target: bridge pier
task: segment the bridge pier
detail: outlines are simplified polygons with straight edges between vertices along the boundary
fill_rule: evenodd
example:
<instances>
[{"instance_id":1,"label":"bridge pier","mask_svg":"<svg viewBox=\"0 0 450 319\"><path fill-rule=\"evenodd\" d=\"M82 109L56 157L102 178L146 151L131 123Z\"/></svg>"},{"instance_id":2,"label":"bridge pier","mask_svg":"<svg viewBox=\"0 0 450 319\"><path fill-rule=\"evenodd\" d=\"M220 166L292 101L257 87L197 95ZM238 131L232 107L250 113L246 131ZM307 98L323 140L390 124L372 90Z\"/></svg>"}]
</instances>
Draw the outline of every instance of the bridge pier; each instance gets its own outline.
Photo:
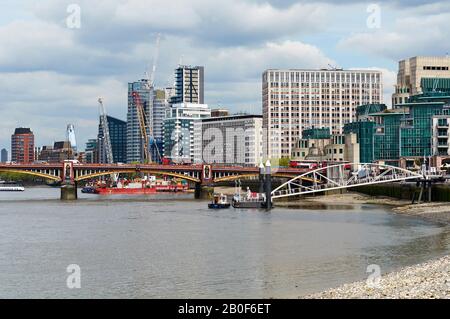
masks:
<instances>
[{"instance_id":1,"label":"bridge pier","mask_svg":"<svg viewBox=\"0 0 450 319\"><path fill-rule=\"evenodd\" d=\"M214 188L209 186L202 186L202 184L200 183L195 183L195 199L210 199L212 194L214 193Z\"/></svg>"},{"instance_id":2,"label":"bridge pier","mask_svg":"<svg viewBox=\"0 0 450 319\"><path fill-rule=\"evenodd\" d=\"M77 187L76 183L72 184L65 184L61 186L61 194L60 199L63 200L77 200L78 196L77 191Z\"/></svg>"},{"instance_id":3,"label":"bridge pier","mask_svg":"<svg viewBox=\"0 0 450 319\"><path fill-rule=\"evenodd\" d=\"M266 195L266 201L265 206L266 210L270 210L273 206L272 201L272 190L271 171L271 165L270 160L267 160L266 165L266 167L264 179L265 183L264 188Z\"/></svg>"}]
</instances>

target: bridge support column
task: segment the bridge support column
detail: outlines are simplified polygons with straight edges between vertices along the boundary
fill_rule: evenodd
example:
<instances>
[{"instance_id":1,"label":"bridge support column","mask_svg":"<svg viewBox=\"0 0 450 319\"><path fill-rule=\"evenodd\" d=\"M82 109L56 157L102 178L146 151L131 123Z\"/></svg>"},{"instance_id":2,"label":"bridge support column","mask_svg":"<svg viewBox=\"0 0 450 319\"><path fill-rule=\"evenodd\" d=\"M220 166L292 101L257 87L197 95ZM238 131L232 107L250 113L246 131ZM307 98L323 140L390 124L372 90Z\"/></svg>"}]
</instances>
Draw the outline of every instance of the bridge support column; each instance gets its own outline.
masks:
<instances>
[{"instance_id":1,"label":"bridge support column","mask_svg":"<svg viewBox=\"0 0 450 319\"><path fill-rule=\"evenodd\" d=\"M260 194L264 194L265 192L265 167L263 163L261 161L259 168L259 192Z\"/></svg>"},{"instance_id":2,"label":"bridge support column","mask_svg":"<svg viewBox=\"0 0 450 319\"><path fill-rule=\"evenodd\" d=\"M61 195L60 199L63 200L77 200L77 187L76 183L72 184L66 184L61 186Z\"/></svg>"},{"instance_id":3,"label":"bridge support column","mask_svg":"<svg viewBox=\"0 0 450 319\"><path fill-rule=\"evenodd\" d=\"M272 207L272 200L271 195L272 191L271 176L271 165L270 160L267 160L266 164L265 179L265 185L266 199L266 203L265 205L267 210L270 210Z\"/></svg>"},{"instance_id":4,"label":"bridge support column","mask_svg":"<svg viewBox=\"0 0 450 319\"><path fill-rule=\"evenodd\" d=\"M206 186L202 186L202 184L200 183L195 183L195 199L209 199L210 197L214 192L214 188L212 187Z\"/></svg>"}]
</instances>

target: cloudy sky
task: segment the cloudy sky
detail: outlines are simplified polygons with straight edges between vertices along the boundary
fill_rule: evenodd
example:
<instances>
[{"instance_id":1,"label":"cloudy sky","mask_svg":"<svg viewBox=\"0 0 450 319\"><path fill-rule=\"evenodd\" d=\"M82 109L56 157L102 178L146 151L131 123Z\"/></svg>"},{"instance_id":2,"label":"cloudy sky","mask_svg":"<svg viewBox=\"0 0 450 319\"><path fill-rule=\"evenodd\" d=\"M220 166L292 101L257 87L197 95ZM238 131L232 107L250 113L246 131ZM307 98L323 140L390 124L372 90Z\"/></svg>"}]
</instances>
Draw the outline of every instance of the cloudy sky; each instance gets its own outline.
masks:
<instances>
[{"instance_id":1,"label":"cloudy sky","mask_svg":"<svg viewBox=\"0 0 450 319\"><path fill-rule=\"evenodd\" d=\"M31 127L35 133L37 145L51 144L55 140L64 139L66 124L75 124L79 144L83 148L87 139L95 137L98 113L97 97L103 96L110 115L126 119L127 82L140 79L152 63L156 34L162 33L160 55L155 83L162 87L171 85L173 70L179 63L205 66L205 100L212 106L228 107L232 111L243 111L261 113L261 73L268 68L325 68L329 65L347 68L374 68L384 71L385 101L389 105L399 59L419 55L444 55L449 52L450 34L450 1L380 1L375 6L370 2L351 1L236 0L36 0L0 0L0 148L9 147L11 134L16 126ZM73 12L69 4L75 4L81 9L79 29Z\"/></svg>"}]
</instances>

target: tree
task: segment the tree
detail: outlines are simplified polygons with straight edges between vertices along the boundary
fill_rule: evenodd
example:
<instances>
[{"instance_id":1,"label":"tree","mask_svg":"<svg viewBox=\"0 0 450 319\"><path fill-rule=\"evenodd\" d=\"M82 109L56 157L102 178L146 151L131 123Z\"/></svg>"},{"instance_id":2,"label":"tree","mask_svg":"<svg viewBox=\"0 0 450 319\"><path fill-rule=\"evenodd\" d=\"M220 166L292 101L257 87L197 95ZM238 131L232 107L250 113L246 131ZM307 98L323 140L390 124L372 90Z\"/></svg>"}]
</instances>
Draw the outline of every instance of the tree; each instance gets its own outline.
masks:
<instances>
[{"instance_id":1,"label":"tree","mask_svg":"<svg viewBox=\"0 0 450 319\"><path fill-rule=\"evenodd\" d=\"M288 157L282 157L284 158L280 158L278 161L279 166L282 167L287 167L289 166L290 158Z\"/></svg>"}]
</instances>

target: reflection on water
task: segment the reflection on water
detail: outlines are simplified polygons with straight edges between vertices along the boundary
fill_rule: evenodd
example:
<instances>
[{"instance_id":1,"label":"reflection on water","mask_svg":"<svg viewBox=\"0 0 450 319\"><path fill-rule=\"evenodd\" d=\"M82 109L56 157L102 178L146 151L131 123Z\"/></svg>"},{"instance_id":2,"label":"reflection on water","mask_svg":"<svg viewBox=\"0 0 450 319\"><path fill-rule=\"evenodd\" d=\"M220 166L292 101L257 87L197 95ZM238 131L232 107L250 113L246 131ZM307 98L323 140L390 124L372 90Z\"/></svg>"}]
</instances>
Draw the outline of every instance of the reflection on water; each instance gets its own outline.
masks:
<instances>
[{"instance_id":1,"label":"reflection on water","mask_svg":"<svg viewBox=\"0 0 450 319\"><path fill-rule=\"evenodd\" d=\"M235 297L292 297L321 290L347 282L366 278L367 264L379 264L383 273L448 253L450 245L450 233L446 227L417 219L392 214L383 207L365 205L322 207L313 209L299 208L277 208L269 212L254 210L207 210L207 202L192 200L192 194L166 194L137 197L103 197L82 194L77 202L60 202L58 189L30 188L24 193L0 193L0 297L83 297L165 298L206 297L230 298ZM71 290L66 287L66 266L77 263L81 267L82 289Z\"/></svg>"}]
</instances>

